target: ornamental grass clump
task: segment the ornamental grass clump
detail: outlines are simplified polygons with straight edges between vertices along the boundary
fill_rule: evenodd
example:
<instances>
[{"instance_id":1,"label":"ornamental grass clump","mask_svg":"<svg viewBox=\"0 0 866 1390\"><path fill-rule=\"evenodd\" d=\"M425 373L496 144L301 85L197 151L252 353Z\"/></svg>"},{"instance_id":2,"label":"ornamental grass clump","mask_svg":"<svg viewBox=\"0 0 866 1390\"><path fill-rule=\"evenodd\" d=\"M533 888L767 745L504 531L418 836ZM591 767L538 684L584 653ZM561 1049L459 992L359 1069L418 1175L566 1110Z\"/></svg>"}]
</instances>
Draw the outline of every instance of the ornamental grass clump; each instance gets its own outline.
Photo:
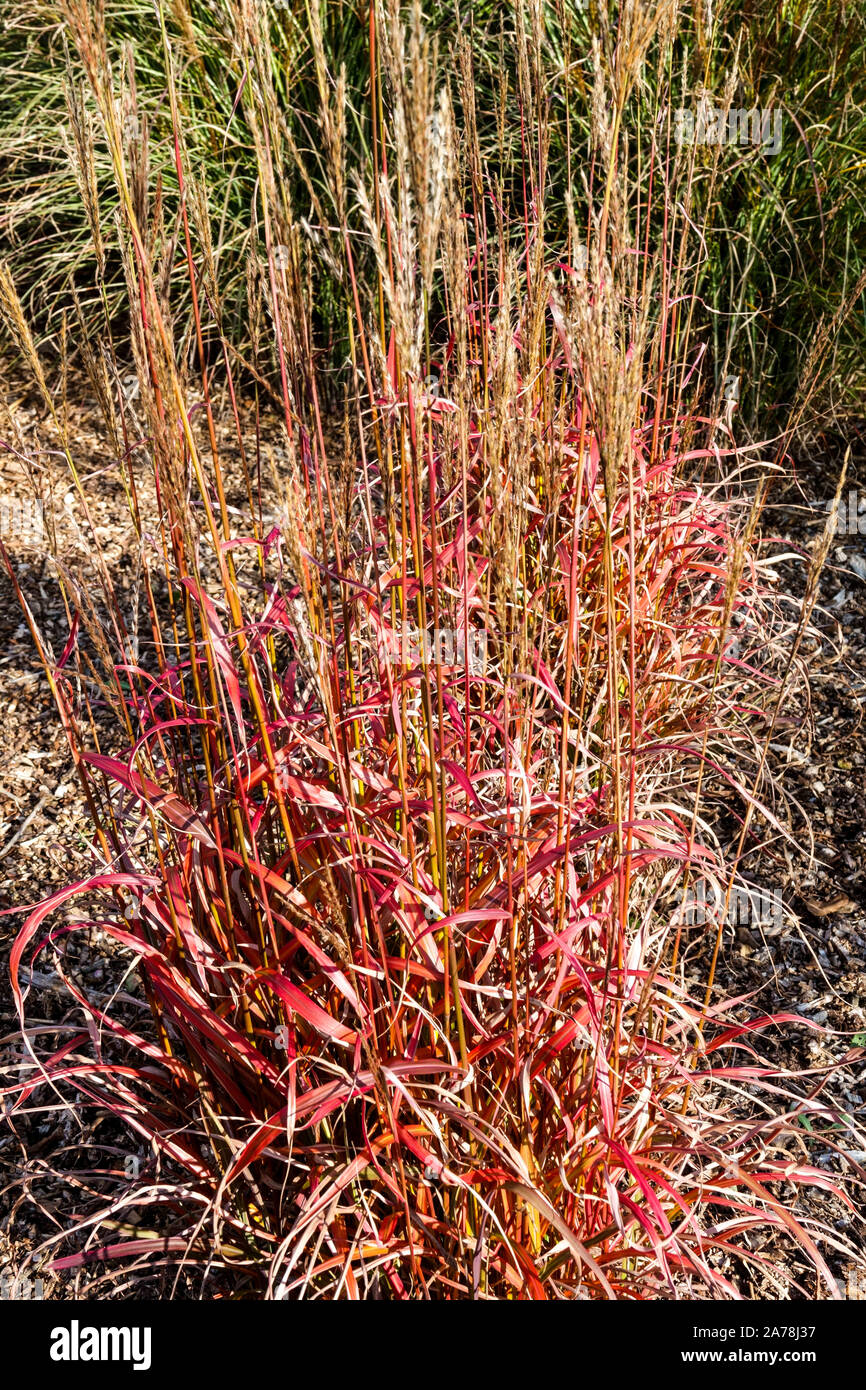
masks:
<instances>
[{"instance_id":1,"label":"ornamental grass clump","mask_svg":"<svg viewBox=\"0 0 866 1390\"><path fill-rule=\"evenodd\" d=\"M479 139L469 48L444 72L414 8L406 24L391 2L374 9L377 117L371 162L355 168L346 155L344 81L317 44L320 137L332 170L331 201L314 239L303 233L279 170L291 158L254 9L243 7L244 114L256 147L253 254L247 271L249 351L236 352L222 326L207 187L189 163L174 78L169 93L181 213L170 226L122 121L135 102L77 7L94 102L112 158L137 392L121 391L108 319L82 315L77 330L135 532L138 607L118 590L94 530L89 568L57 546L53 559L71 623L64 652L50 652L17 584L61 716L94 827L94 871L29 912L12 954L12 982L24 1027L29 995L22 966L49 954L84 1018L28 1040L32 1064L8 1092L13 1115L37 1104L115 1118L141 1162L133 1182L88 1178L50 1249L60 1271L111 1261L198 1273L204 1293L283 1298L572 1298L733 1297L772 1264L750 1233L774 1229L797 1242L834 1297L816 1226L792 1215L791 1186L830 1183L787 1139L799 1101L754 1051L761 1029L784 1021L729 1007L683 964L689 928L673 904L692 883L731 892L705 792L719 781L760 809L766 711L781 698L782 626L756 527L771 468L740 452L722 417L698 411L705 361L675 269L701 250L684 203L676 247L658 238L662 209L689 194L688 155L654 145L651 173L632 187L618 162L624 112L642 63L663 62L674 6L629 11L615 53L594 49L588 223L547 221L546 123L538 7L524 15L518 57L524 157L510 170ZM72 936L100 932L143 983L137 1009L90 998L63 962ZM316 259L341 291L348 357L339 383L319 368ZM5 317L38 366L10 277L0 287ZM55 425L85 515L88 495L60 412ZM194 329L176 339L171 310L181 280ZM283 438L269 451L260 422L275 397Z\"/></svg>"}]
</instances>

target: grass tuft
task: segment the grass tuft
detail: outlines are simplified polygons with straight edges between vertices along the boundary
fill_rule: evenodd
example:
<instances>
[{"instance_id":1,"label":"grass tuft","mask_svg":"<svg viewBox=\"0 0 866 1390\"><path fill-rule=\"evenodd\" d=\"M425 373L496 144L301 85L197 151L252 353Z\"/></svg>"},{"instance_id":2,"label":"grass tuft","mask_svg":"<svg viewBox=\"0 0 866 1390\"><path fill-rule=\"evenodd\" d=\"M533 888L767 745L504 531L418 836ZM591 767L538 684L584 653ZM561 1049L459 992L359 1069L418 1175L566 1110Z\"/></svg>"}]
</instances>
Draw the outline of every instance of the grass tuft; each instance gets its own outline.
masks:
<instances>
[{"instance_id":1,"label":"grass tuft","mask_svg":"<svg viewBox=\"0 0 866 1390\"><path fill-rule=\"evenodd\" d=\"M49 951L89 1027L58 1026L8 1093L15 1110L44 1093L115 1116L135 1136L144 1167L127 1194L89 1202L49 1244L57 1270L114 1258L188 1267L257 1297L501 1298L733 1297L773 1264L750 1233L775 1229L799 1243L832 1298L838 1295L815 1226L779 1193L832 1182L787 1144L805 1105L758 1053L762 1032L803 1018L755 1016L717 997L714 967L751 820L768 819L766 752L793 668L757 522L788 438L766 453L740 448L698 330L700 279L690 277L708 215L691 152L659 146L635 181L628 113L647 82L659 93L671 72L676 7L622 6L617 33L601 24L587 73L590 162L583 209L559 184L541 8L517 9L515 127L508 96L482 113L470 45L446 68L415 7L379 4L371 12L366 158L358 159L348 68L332 65L323 8L308 11L318 136L331 199L315 226L300 214L282 169L298 166L261 11L242 5L235 35L252 186L245 338L232 342L214 195L188 105L190 74L207 63L194 31L160 25L163 143L174 163L174 208L125 124L143 80L139 57L115 69L98 13L81 1L67 11L88 95L71 97L79 172L99 265L118 258L138 391L120 391L113 302L101 268L79 317L77 347L90 372L141 554L140 614L117 589L94 528L90 569L53 555L71 626L61 658L48 651L7 560L65 728L94 826L95 871L30 911L12 953L13 992L25 1027L25 966ZM64 965L64 944L96 928L123 950L144 985L139 1018L86 998ZM86 512L77 463L8 271L2 273L0 308L34 367ZM700 882L718 901L708 975L694 974L695 934L675 900ZM744 805L740 850L727 860L714 835L707 787L727 782ZM261 437L261 401L278 400L283 450L270 472ZM331 326L344 346L342 418L335 429ZM124 1207L150 1210L154 1230L126 1230ZM334 300L326 323L317 294L321 265ZM53 921L75 897L88 903L85 919ZM218 427L226 403L238 446L231 454ZM835 1118L812 1101L811 1125Z\"/></svg>"}]
</instances>

